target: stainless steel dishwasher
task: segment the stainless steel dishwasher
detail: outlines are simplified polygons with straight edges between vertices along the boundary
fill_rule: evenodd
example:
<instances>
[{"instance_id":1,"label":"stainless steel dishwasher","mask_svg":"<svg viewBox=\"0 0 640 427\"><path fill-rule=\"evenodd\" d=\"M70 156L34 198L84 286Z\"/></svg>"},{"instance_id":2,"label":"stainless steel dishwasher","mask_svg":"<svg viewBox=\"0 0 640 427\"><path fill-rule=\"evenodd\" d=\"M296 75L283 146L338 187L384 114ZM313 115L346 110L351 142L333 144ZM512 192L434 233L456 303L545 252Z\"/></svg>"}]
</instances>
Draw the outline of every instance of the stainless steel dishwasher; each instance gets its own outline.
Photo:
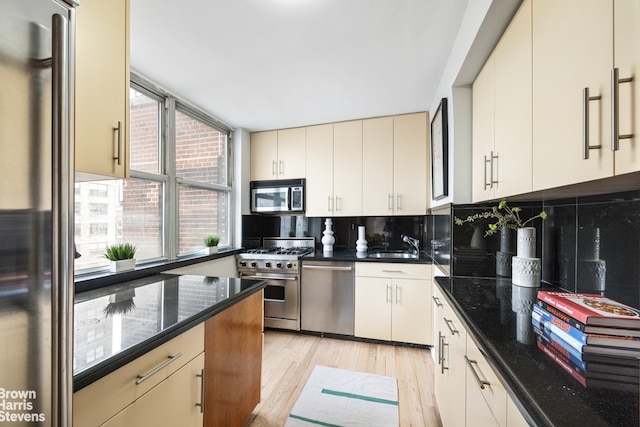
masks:
<instances>
[{"instance_id":1,"label":"stainless steel dishwasher","mask_svg":"<svg viewBox=\"0 0 640 427\"><path fill-rule=\"evenodd\" d=\"M334 262L310 261L302 260L302 266L300 295L301 301L301 330L347 335L354 335L354 263L350 262Z\"/></svg>"}]
</instances>

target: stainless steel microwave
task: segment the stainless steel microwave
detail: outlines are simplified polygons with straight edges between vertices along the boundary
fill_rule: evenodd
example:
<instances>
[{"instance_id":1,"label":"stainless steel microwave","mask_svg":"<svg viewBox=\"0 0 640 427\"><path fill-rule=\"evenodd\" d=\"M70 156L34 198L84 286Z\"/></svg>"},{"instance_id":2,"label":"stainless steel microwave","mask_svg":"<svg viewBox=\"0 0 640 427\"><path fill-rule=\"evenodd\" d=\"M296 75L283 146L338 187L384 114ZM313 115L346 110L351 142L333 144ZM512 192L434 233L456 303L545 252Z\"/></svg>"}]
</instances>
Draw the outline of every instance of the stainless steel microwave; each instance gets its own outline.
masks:
<instances>
[{"instance_id":1,"label":"stainless steel microwave","mask_svg":"<svg viewBox=\"0 0 640 427\"><path fill-rule=\"evenodd\" d=\"M305 206L305 179L294 179L290 180L256 181L250 182L251 206L251 212L256 213L300 213L304 212Z\"/></svg>"}]
</instances>

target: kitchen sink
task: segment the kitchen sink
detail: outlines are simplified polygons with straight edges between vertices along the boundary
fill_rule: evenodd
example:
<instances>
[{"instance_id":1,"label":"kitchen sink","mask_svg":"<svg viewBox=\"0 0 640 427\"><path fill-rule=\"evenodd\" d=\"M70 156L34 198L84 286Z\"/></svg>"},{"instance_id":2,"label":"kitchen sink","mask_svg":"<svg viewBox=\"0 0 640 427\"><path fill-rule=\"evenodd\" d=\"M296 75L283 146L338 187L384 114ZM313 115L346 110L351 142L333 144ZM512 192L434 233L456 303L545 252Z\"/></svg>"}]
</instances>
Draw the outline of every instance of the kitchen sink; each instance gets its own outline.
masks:
<instances>
[{"instance_id":1,"label":"kitchen sink","mask_svg":"<svg viewBox=\"0 0 640 427\"><path fill-rule=\"evenodd\" d=\"M418 259L419 257L417 254L405 252L374 252L368 254L368 258L392 259Z\"/></svg>"}]
</instances>

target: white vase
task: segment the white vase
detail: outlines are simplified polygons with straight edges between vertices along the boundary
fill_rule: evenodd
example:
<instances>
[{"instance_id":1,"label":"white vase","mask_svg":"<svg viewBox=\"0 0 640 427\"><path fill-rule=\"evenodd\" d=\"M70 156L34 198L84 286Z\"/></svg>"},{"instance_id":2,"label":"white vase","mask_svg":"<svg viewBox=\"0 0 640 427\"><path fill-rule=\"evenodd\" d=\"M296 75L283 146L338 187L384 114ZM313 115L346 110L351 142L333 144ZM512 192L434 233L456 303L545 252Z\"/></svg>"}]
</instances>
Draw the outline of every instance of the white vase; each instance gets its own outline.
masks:
<instances>
[{"instance_id":1,"label":"white vase","mask_svg":"<svg viewBox=\"0 0 640 427\"><path fill-rule=\"evenodd\" d=\"M332 229L332 219L328 217L325 221L325 229L323 232L323 236L321 240L323 247L323 252L329 254L333 253L333 247L335 240L334 233Z\"/></svg>"},{"instance_id":2,"label":"white vase","mask_svg":"<svg viewBox=\"0 0 640 427\"><path fill-rule=\"evenodd\" d=\"M534 227L526 227L517 229L517 255L512 258L512 284L525 287L539 287L541 279L541 259L535 257L536 247L536 232Z\"/></svg>"},{"instance_id":3,"label":"white vase","mask_svg":"<svg viewBox=\"0 0 640 427\"><path fill-rule=\"evenodd\" d=\"M110 261L109 267L110 271L111 272L120 272L124 271L133 270L135 267L136 259L124 259L126 260Z\"/></svg>"},{"instance_id":4,"label":"white vase","mask_svg":"<svg viewBox=\"0 0 640 427\"><path fill-rule=\"evenodd\" d=\"M218 246L214 246L210 247L205 247L203 251L204 254L206 255L217 254L218 252Z\"/></svg>"},{"instance_id":5,"label":"white vase","mask_svg":"<svg viewBox=\"0 0 640 427\"><path fill-rule=\"evenodd\" d=\"M357 253L363 253L367 251L368 249L368 243L366 239L365 228L365 226L359 226L358 229L358 238L356 241L356 249Z\"/></svg>"}]
</instances>

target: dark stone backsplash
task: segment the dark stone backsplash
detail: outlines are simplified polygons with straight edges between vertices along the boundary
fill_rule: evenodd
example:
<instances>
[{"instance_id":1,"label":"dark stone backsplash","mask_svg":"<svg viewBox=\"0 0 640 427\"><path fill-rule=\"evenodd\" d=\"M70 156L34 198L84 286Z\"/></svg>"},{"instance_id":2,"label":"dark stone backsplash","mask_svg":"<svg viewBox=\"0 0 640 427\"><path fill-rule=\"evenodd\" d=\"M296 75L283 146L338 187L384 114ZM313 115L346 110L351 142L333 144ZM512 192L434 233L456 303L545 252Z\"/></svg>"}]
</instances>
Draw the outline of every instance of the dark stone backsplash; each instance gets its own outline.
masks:
<instances>
[{"instance_id":1,"label":"dark stone backsplash","mask_svg":"<svg viewBox=\"0 0 640 427\"><path fill-rule=\"evenodd\" d=\"M640 308L640 191L614 194L537 202L524 204L512 203L523 208L522 218L527 218L543 209L548 212L549 218L545 221L537 219L533 223L537 230L537 254L542 260L542 281L572 292L599 293L632 306ZM495 204L481 204L469 205L452 205L448 215L429 215L425 221L427 225L427 244L440 245L450 239L450 245L439 248L440 252L452 254L448 267L454 276L496 277L496 253L500 248L500 234L483 237L479 246L477 238L471 245L474 232L478 233L472 224L455 225L453 217L463 218L492 208ZM480 232L484 235L487 226L486 222L480 225ZM447 235L447 229L452 231Z\"/></svg>"}]
</instances>

